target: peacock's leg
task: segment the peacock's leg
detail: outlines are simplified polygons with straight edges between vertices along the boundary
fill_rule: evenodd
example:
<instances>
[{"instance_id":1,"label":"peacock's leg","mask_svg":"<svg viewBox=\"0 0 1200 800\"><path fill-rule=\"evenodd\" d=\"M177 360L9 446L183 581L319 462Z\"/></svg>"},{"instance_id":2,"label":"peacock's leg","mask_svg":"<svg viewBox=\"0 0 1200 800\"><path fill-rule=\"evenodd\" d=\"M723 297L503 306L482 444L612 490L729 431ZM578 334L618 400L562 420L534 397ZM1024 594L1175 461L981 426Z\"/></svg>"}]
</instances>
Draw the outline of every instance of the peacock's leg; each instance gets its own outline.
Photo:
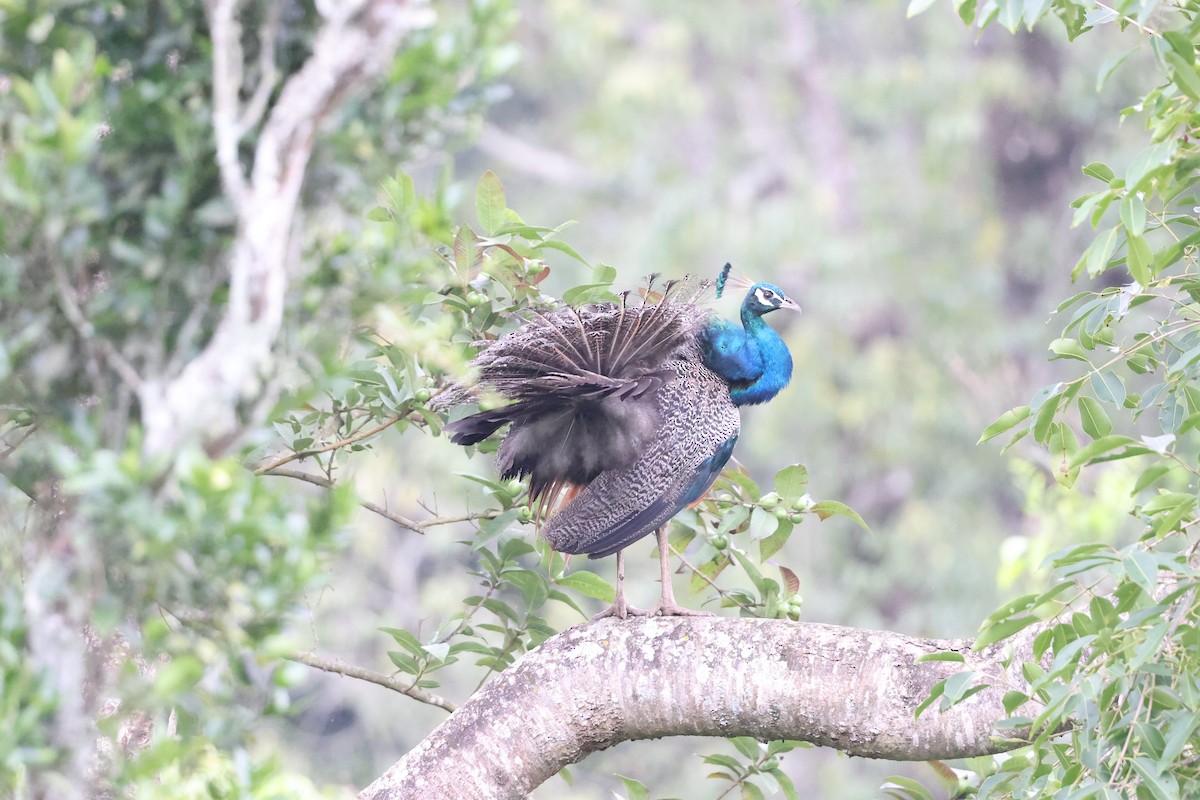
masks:
<instances>
[{"instance_id":1,"label":"peacock's leg","mask_svg":"<svg viewBox=\"0 0 1200 800\"><path fill-rule=\"evenodd\" d=\"M662 587L660 602L648 612L652 615L657 614L664 616L715 616L712 612L688 609L678 605L674 597L672 579L673 572L670 559L671 551L667 534L667 528L665 524L656 531L660 561L660 572Z\"/></svg>"},{"instance_id":2,"label":"peacock's leg","mask_svg":"<svg viewBox=\"0 0 1200 800\"><path fill-rule=\"evenodd\" d=\"M616 553L617 565L616 594L614 602L610 607L596 615L591 619L596 620L612 616L625 620L629 616L648 616L654 612L639 609L628 605L624 595L624 554L622 549Z\"/></svg>"}]
</instances>

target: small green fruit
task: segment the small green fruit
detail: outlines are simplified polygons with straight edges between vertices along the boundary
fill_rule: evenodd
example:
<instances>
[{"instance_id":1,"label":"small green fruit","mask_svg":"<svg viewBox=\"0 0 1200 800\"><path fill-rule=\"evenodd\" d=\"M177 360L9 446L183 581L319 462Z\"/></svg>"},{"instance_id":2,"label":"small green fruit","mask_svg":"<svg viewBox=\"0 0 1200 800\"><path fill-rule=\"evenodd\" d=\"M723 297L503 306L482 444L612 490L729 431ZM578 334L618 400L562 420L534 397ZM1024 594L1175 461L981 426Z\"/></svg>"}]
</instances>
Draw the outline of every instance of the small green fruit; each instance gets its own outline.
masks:
<instances>
[{"instance_id":1,"label":"small green fruit","mask_svg":"<svg viewBox=\"0 0 1200 800\"><path fill-rule=\"evenodd\" d=\"M774 508L780 504L782 498L775 492L769 492L761 497L758 504L763 508L770 509Z\"/></svg>"},{"instance_id":2,"label":"small green fruit","mask_svg":"<svg viewBox=\"0 0 1200 800\"><path fill-rule=\"evenodd\" d=\"M714 548L720 551L726 550L729 545L729 537L725 534L717 534L712 537L711 542Z\"/></svg>"}]
</instances>

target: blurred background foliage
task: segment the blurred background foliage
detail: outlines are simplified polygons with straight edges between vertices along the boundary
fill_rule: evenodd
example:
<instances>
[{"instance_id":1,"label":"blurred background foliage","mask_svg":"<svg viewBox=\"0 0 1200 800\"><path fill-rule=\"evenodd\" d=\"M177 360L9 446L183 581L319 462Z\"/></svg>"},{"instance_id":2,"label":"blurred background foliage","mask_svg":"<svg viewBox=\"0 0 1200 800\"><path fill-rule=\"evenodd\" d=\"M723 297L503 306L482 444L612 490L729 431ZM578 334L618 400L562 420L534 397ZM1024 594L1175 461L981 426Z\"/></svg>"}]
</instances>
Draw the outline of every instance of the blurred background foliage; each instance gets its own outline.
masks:
<instances>
[{"instance_id":1,"label":"blurred background foliage","mask_svg":"<svg viewBox=\"0 0 1200 800\"><path fill-rule=\"evenodd\" d=\"M123 724L107 731L113 775L148 796L287 797L340 793L368 782L445 716L442 710L280 659L296 651L334 654L377 671L418 672L467 652L503 663L540 636L582 619L565 602L540 607L558 587L589 613L603 585L558 586L560 563L505 531L522 513L517 487L488 485L489 465L430 435L439 421L422 410L442 373L458 374L472 337L505 322L494 313L590 283L635 287L646 273L713 275L727 259L747 275L780 283L806 309L783 330L797 364L793 385L772 405L747 410L736 458L765 490L788 464L807 464L812 495L843 500L869 523L869 535L845 518L805 519L773 559L794 571L805 619L933 636L966 636L1005 598L1041 586L1044 556L1075 540L1127 542L1138 529L1126 506L1134 471L1086 471L1069 492L1055 482L1051 455L1025 441L1006 454L975 445L986 424L1063 375L1044 355L1061 324L1048 322L1092 233L1071 228L1070 200L1092 187L1079 166L1091 160L1123 165L1145 142L1145 131L1117 119L1154 82L1146 38L1111 24L1069 44L1052 18L1027 31L967 30L946 3L909 22L893 2L682 3L472 0L438 5L439 22L407 44L381 87L351 102L326 124L304 188L300 247L274 381L241 411L246 427L238 439L150 464L141 456L136 394L121 365L145 377L172 371L203 344L225 304L222 258L236 219L221 193L211 141L209 44L202 9L185 2L0 3L0 203L0 400L5 416L0 566L10 585L0 595L0 792L23 793L70 773L70 753L36 721L65 713L61 689L84 682L84 664L49 681L23 651L55 652L34 628L47 607L93 627L120 679L104 689L124 698ZM718 742L682 739L625 745L595 756L534 796L596 798L637 790L612 775L634 776L659 796L717 796L700 755L731 750ZM493 238L499 228L478 217L476 180L488 169L503 177L504 202L534 227L580 221L559 233L531 230L506 234L523 259L508 284L468 286L454 248L460 221ZM895 768L813 749L789 752L782 764L801 797L872 797ZM286 75L303 61L319 18L311 4L247 2L246 26L273 25L277 67ZM245 470L394 418L401 422L328 456L306 459L335 491ZM500 572L516 620L490 608L487 653L450 649L474 618L463 598L484 596ZM471 511L502 514L478 530L466 521L415 533L355 505L355 495L412 519ZM655 564L645 543L630 551L631 602L643 605L654 592ZM483 675L482 669L439 672L434 691L463 700ZM725 589L758 592L750 575L730 570ZM1105 272L1079 281L1096 292L1123 280ZM586 566L611 579L611 560ZM251 78L258 54L247 36Z\"/></svg>"}]
</instances>

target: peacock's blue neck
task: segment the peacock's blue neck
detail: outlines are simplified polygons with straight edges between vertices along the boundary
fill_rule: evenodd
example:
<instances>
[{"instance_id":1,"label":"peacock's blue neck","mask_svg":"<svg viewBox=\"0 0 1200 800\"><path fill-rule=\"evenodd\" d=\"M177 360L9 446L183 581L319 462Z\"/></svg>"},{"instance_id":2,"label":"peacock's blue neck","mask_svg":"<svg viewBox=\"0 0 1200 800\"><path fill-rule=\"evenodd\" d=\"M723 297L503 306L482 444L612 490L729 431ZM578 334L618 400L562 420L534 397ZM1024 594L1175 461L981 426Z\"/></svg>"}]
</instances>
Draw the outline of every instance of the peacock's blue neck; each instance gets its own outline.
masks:
<instances>
[{"instance_id":1,"label":"peacock's blue neck","mask_svg":"<svg viewBox=\"0 0 1200 800\"><path fill-rule=\"evenodd\" d=\"M792 372L792 360L786 344L776 331L768 325L760 314L744 305L741 311L741 320L748 340L758 352L762 370L760 375L748 385L731 389L730 396L735 405L753 405L769 401L789 383Z\"/></svg>"}]
</instances>

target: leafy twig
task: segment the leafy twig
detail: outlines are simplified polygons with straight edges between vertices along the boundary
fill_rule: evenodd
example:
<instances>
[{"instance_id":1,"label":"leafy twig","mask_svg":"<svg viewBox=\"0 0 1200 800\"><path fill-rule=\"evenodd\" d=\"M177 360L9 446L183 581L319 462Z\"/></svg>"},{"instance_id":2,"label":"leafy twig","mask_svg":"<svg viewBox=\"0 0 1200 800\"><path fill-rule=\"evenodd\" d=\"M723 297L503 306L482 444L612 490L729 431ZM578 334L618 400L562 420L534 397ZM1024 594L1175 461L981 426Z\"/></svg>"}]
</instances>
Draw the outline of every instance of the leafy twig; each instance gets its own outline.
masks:
<instances>
[{"instance_id":1,"label":"leafy twig","mask_svg":"<svg viewBox=\"0 0 1200 800\"><path fill-rule=\"evenodd\" d=\"M321 446L294 452L281 456L254 469L254 474L261 475L275 471L279 467L296 460L316 455L353 444L383 431L400 421L401 416L395 416L372 428L362 429L349 436Z\"/></svg>"},{"instance_id":2,"label":"leafy twig","mask_svg":"<svg viewBox=\"0 0 1200 800\"><path fill-rule=\"evenodd\" d=\"M324 658L310 652L298 652L285 656L287 660L304 664L323 671L361 680L379 685L410 697L420 702L437 707L452 713L456 710L457 704L448 699L391 676L350 664L338 658Z\"/></svg>"},{"instance_id":3,"label":"leafy twig","mask_svg":"<svg viewBox=\"0 0 1200 800\"><path fill-rule=\"evenodd\" d=\"M1160 37L1161 33L1143 24L1135 18L1121 12L1106 3L1097 1L1095 5L1099 8L1106 10L1120 18L1129 22L1142 31L1156 37Z\"/></svg>"},{"instance_id":4,"label":"leafy twig","mask_svg":"<svg viewBox=\"0 0 1200 800\"><path fill-rule=\"evenodd\" d=\"M483 512L476 512L444 517L436 517L420 521L411 519L370 501L359 499L359 505L409 530L423 534L428 528L432 527L460 522L494 518L503 512L495 509ZM297 470L275 467L267 471L255 470L255 474L291 478L329 489L335 488L335 482L327 477Z\"/></svg>"},{"instance_id":5,"label":"leafy twig","mask_svg":"<svg viewBox=\"0 0 1200 800\"><path fill-rule=\"evenodd\" d=\"M678 557L683 564L696 575L700 577L724 599L732 600L739 607L755 616L753 607L745 605L735 596L720 587L707 575L689 561L684 554L668 543L671 553Z\"/></svg>"},{"instance_id":6,"label":"leafy twig","mask_svg":"<svg viewBox=\"0 0 1200 800\"><path fill-rule=\"evenodd\" d=\"M37 431L40 426L40 422L35 422L27 427L25 431L12 443L6 446L3 452L0 452L0 462L3 462Z\"/></svg>"}]
</instances>

